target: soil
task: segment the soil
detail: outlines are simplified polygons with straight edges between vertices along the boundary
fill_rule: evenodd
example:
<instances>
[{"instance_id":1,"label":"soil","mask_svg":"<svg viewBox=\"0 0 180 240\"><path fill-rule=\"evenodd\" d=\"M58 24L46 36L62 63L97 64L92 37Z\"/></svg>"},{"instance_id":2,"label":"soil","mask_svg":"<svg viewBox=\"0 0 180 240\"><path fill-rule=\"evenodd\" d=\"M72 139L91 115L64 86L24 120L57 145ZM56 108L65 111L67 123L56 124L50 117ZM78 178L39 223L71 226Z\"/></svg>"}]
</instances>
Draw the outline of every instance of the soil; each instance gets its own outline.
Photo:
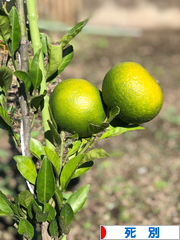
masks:
<instances>
[{"instance_id":1,"label":"soil","mask_svg":"<svg viewBox=\"0 0 180 240\"><path fill-rule=\"evenodd\" d=\"M92 239L99 239L99 233L100 225L180 225L180 149L179 145L180 139L179 129L180 119L180 31L172 29L164 29L162 30L153 30L143 31L142 37L118 37L94 36L81 34L75 38L72 42L75 51L73 60L60 77L63 80L72 77L86 79L101 89L102 83L104 76L111 67L118 63L128 61L133 61L141 64L158 82L162 89L164 96L164 104L160 113L155 119L148 123L141 125L146 129L127 133L114 138L103 140L96 144L95 148L104 148L111 156L110 158L95 161L95 164L91 170L81 177L71 189L72 192L87 184L91 185L88 199L84 207L76 216L71 225L71 230L67 240ZM18 152L8 143L8 138L5 132L1 130L0 135L0 182L1 190L11 197L16 193L25 189L25 183L16 170L16 165L12 157ZM0 240L10 239L17 240L22 238L15 234L12 221L8 218L0 218ZM37 120L33 134L39 139L44 139L40 133L42 129L40 120ZM50 91L55 87L52 85Z\"/></svg>"}]
</instances>

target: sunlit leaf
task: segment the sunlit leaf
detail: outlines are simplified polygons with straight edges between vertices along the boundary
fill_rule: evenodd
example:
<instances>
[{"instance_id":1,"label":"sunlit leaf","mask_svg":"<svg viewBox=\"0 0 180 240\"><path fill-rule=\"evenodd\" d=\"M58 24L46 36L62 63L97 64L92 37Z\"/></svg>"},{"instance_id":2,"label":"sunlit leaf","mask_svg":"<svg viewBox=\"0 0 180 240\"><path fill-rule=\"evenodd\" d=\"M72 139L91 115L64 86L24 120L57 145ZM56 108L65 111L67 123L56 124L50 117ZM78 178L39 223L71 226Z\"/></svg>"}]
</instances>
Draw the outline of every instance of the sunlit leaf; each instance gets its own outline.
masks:
<instances>
[{"instance_id":1,"label":"sunlit leaf","mask_svg":"<svg viewBox=\"0 0 180 240\"><path fill-rule=\"evenodd\" d=\"M50 77L52 75L57 71L60 66L62 58L62 46L60 45L52 45L48 43L48 62L46 66L46 78Z\"/></svg>"},{"instance_id":2,"label":"sunlit leaf","mask_svg":"<svg viewBox=\"0 0 180 240\"><path fill-rule=\"evenodd\" d=\"M74 215L83 207L87 199L89 191L90 185L88 185L81 187L81 188L71 195L67 201L67 203L69 203L74 213Z\"/></svg>"},{"instance_id":3,"label":"sunlit leaf","mask_svg":"<svg viewBox=\"0 0 180 240\"><path fill-rule=\"evenodd\" d=\"M14 75L22 81L24 82L26 91L26 94L28 94L28 92L31 86L31 79L28 73L20 70L16 70L14 73Z\"/></svg>"},{"instance_id":4,"label":"sunlit leaf","mask_svg":"<svg viewBox=\"0 0 180 240\"><path fill-rule=\"evenodd\" d=\"M10 23L8 15L3 11L5 10L0 9L0 35L2 36L3 40L4 43L7 44L7 42L10 37L10 32L11 30Z\"/></svg>"},{"instance_id":5,"label":"sunlit leaf","mask_svg":"<svg viewBox=\"0 0 180 240\"><path fill-rule=\"evenodd\" d=\"M33 86L34 86L34 87L35 92L40 85L42 80L42 72L39 66L39 60L41 52L41 49L38 49L33 58L33 59L31 63L30 72L29 72Z\"/></svg>"},{"instance_id":6,"label":"sunlit leaf","mask_svg":"<svg viewBox=\"0 0 180 240\"><path fill-rule=\"evenodd\" d=\"M96 148L97 149L93 149L86 153L81 163L84 163L90 161L94 161L96 159L104 158L109 157L109 154L106 153L105 150Z\"/></svg>"},{"instance_id":7,"label":"sunlit leaf","mask_svg":"<svg viewBox=\"0 0 180 240\"><path fill-rule=\"evenodd\" d=\"M59 176L60 172L60 159L58 155L57 156L56 152L47 147L44 147L44 149L48 158L52 163L56 170Z\"/></svg>"},{"instance_id":8,"label":"sunlit leaf","mask_svg":"<svg viewBox=\"0 0 180 240\"><path fill-rule=\"evenodd\" d=\"M5 213L9 215L9 214L13 214L13 211L10 205L10 203L5 194L3 194L0 190L0 210Z\"/></svg>"},{"instance_id":9,"label":"sunlit leaf","mask_svg":"<svg viewBox=\"0 0 180 240\"><path fill-rule=\"evenodd\" d=\"M68 161L66 165L64 167L61 174L60 181L61 185L63 190L66 190L66 188L73 175L78 167L79 164L84 156L84 154L80 154L80 155L75 157Z\"/></svg>"},{"instance_id":10,"label":"sunlit leaf","mask_svg":"<svg viewBox=\"0 0 180 240\"><path fill-rule=\"evenodd\" d=\"M37 140L33 138L31 138L30 141L30 150L33 155L40 160L42 160L42 156L46 155L45 154L44 148L40 141Z\"/></svg>"},{"instance_id":11,"label":"sunlit leaf","mask_svg":"<svg viewBox=\"0 0 180 240\"><path fill-rule=\"evenodd\" d=\"M87 162L86 162L80 165L75 172L72 178L76 178L80 176L89 170L93 167L94 163L93 161L89 161Z\"/></svg>"},{"instance_id":12,"label":"sunlit leaf","mask_svg":"<svg viewBox=\"0 0 180 240\"><path fill-rule=\"evenodd\" d=\"M130 125L126 127L114 127L110 125L108 128L108 131L103 134L98 140L105 139L103 138L108 138L117 136L121 134L129 131L140 130L144 129L144 128L138 125Z\"/></svg>"},{"instance_id":13,"label":"sunlit leaf","mask_svg":"<svg viewBox=\"0 0 180 240\"><path fill-rule=\"evenodd\" d=\"M19 46L21 38L21 32L19 20L18 13L15 7L13 6L11 9L11 10L9 14L9 18L11 26L11 32L10 36L11 42L11 48L13 52L13 54L15 53Z\"/></svg>"},{"instance_id":14,"label":"sunlit leaf","mask_svg":"<svg viewBox=\"0 0 180 240\"><path fill-rule=\"evenodd\" d=\"M40 39L42 46L42 51L45 56L47 55L47 35L44 33L40 33Z\"/></svg>"},{"instance_id":15,"label":"sunlit leaf","mask_svg":"<svg viewBox=\"0 0 180 240\"><path fill-rule=\"evenodd\" d=\"M17 167L22 176L30 182L30 183L35 184L37 176L37 171L35 165L33 161L30 157L18 155L14 157L14 159L17 163Z\"/></svg>"},{"instance_id":16,"label":"sunlit leaf","mask_svg":"<svg viewBox=\"0 0 180 240\"><path fill-rule=\"evenodd\" d=\"M18 194L20 195L18 195L19 205L20 203L23 207L28 208L29 205L34 198L34 195L30 192L27 190L24 191Z\"/></svg>"},{"instance_id":17,"label":"sunlit leaf","mask_svg":"<svg viewBox=\"0 0 180 240\"><path fill-rule=\"evenodd\" d=\"M39 202L43 203L43 204L47 203L54 194L55 192L55 180L53 172L51 163L47 157L44 157L41 167L38 174L37 181L37 195Z\"/></svg>"},{"instance_id":18,"label":"sunlit leaf","mask_svg":"<svg viewBox=\"0 0 180 240\"><path fill-rule=\"evenodd\" d=\"M60 42L62 44L62 48L64 48L77 34L81 31L88 21L90 19L87 19L85 20L81 22L80 22L73 27L68 33L69 34L64 35Z\"/></svg>"},{"instance_id":19,"label":"sunlit leaf","mask_svg":"<svg viewBox=\"0 0 180 240\"><path fill-rule=\"evenodd\" d=\"M73 142L72 146L70 146L68 150L67 157L71 156L72 155L77 152L81 145L81 141L80 140L76 140L78 141Z\"/></svg>"}]
</instances>

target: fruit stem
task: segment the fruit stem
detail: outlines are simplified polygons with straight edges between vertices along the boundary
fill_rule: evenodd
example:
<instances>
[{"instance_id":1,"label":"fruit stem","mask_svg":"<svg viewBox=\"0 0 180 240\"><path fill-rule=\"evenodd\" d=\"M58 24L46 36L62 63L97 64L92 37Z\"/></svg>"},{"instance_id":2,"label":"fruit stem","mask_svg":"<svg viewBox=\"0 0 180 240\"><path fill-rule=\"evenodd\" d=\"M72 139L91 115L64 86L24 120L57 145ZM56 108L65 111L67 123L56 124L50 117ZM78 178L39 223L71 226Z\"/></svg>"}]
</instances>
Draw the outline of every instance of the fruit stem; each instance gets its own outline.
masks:
<instances>
[{"instance_id":1,"label":"fruit stem","mask_svg":"<svg viewBox=\"0 0 180 240\"><path fill-rule=\"evenodd\" d=\"M40 39L40 35L37 21L38 17L36 9L35 0L26 0L27 10L28 15L27 15L29 23L31 39L34 56L38 49L42 48L42 45ZM49 96L46 94L44 97L44 102L43 106L41 110L42 114L42 119L43 123L44 131L46 146L53 150L55 149L54 145L53 144L53 140L51 132L48 124L48 120L50 120L50 116L48 108L49 106ZM45 73L43 58L43 55L41 51L39 66L42 72L42 80L40 88L40 95L44 93L45 90L47 90L47 87Z\"/></svg>"}]
</instances>

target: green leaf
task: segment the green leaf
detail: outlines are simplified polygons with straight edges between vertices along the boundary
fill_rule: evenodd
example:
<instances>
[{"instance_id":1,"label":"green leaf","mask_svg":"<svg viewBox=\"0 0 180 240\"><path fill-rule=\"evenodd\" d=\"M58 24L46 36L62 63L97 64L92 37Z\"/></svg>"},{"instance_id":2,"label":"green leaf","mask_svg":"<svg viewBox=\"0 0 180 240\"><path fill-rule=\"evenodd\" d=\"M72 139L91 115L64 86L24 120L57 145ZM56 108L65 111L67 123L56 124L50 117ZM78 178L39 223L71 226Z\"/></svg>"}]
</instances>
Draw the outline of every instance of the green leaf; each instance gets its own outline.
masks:
<instances>
[{"instance_id":1,"label":"green leaf","mask_svg":"<svg viewBox=\"0 0 180 240\"><path fill-rule=\"evenodd\" d=\"M53 172L51 163L47 157L44 157L41 167L38 174L37 181L37 195L39 202L44 204L47 203L54 194L55 192L55 180Z\"/></svg>"},{"instance_id":2,"label":"green leaf","mask_svg":"<svg viewBox=\"0 0 180 240\"><path fill-rule=\"evenodd\" d=\"M12 127L12 125L11 120L8 114L5 109L1 106L0 107L0 124L1 124L7 129L8 129L7 126L7 125L11 127Z\"/></svg>"},{"instance_id":3,"label":"green leaf","mask_svg":"<svg viewBox=\"0 0 180 240\"><path fill-rule=\"evenodd\" d=\"M60 211L57 213L60 213L61 207L62 209L63 195L60 189L56 186L55 191L55 195L54 196L56 203L58 207L58 211Z\"/></svg>"},{"instance_id":4,"label":"green leaf","mask_svg":"<svg viewBox=\"0 0 180 240\"><path fill-rule=\"evenodd\" d=\"M32 59L29 75L30 73L31 80L34 87L34 90L35 92L40 85L42 80L42 72L39 66L39 60L41 52L41 49L38 49L33 58L33 61Z\"/></svg>"},{"instance_id":5,"label":"green leaf","mask_svg":"<svg viewBox=\"0 0 180 240\"><path fill-rule=\"evenodd\" d=\"M48 218L49 214L49 212L44 213L42 212L36 212L36 218L37 222L40 222L38 223L42 222L46 222Z\"/></svg>"},{"instance_id":6,"label":"green leaf","mask_svg":"<svg viewBox=\"0 0 180 240\"><path fill-rule=\"evenodd\" d=\"M38 106L39 107L41 103L44 98L44 97L47 93L46 89L45 91L44 89L44 93L38 96L34 96L36 97L32 98L31 103L33 107L37 110L38 110Z\"/></svg>"},{"instance_id":7,"label":"green leaf","mask_svg":"<svg viewBox=\"0 0 180 240\"><path fill-rule=\"evenodd\" d=\"M59 231L57 222L55 219L51 221L49 227L49 231L51 236L55 238L57 238L59 234Z\"/></svg>"},{"instance_id":8,"label":"green leaf","mask_svg":"<svg viewBox=\"0 0 180 240\"><path fill-rule=\"evenodd\" d=\"M120 113L120 109L117 105L116 107L112 108L109 113L109 117L107 121L109 123Z\"/></svg>"},{"instance_id":9,"label":"green leaf","mask_svg":"<svg viewBox=\"0 0 180 240\"><path fill-rule=\"evenodd\" d=\"M71 45L69 46L65 49L63 51L63 57L59 68L58 69L58 75L62 73L63 71L69 64L73 58L73 46Z\"/></svg>"},{"instance_id":10,"label":"green leaf","mask_svg":"<svg viewBox=\"0 0 180 240\"><path fill-rule=\"evenodd\" d=\"M57 131L56 127L48 120L48 124L50 128L54 139L58 147L61 145L61 138L58 132Z\"/></svg>"},{"instance_id":11,"label":"green leaf","mask_svg":"<svg viewBox=\"0 0 180 240\"><path fill-rule=\"evenodd\" d=\"M42 51L45 56L47 55L47 35L44 33L40 33L40 39L42 46Z\"/></svg>"},{"instance_id":12,"label":"green leaf","mask_svg":"<svg viewBox=\"0 0 180 240\"><path fill-rule=\"evenodd\" d=\"M24 82L26 91L26 94L28 94L28 92L31 86L31 78L28 73L25 72L20 70L16 70L14 73L14 75L22 81Z\"/></svg>"},{"instance_id":13,"label":"green leaf","mask_svg":"<svg viewBox=\"0 0 180 240\"><path fill-rule=\"evenodd\" d=\"M46 203L45 208L45 212L48 212L49 214L47 220L50 222L55 219L56 213L55 209L48 203Z\"/></svg>"},{"instance_id":14,"label":"green leaf","mask_svg":"<svg viewBox=\"0 0 180 240\"><path fill-rule=\"evenodd\" d=\"M17 167L22 176L26 179L31 183L35 185L36 180L37 176L37 173L35 165L33 161L30 157L18 155L14 157L14 159L17 163Z\"/></svg>"},{"instance_id":15,"label":"green leaf","mask_svg":"<svg viewBox=\"0 0 180 240\"><path fill-rule=\"evenodd\" d=\"M90 123L90 127L92 131L92 132L97 133L99 133L105 130L109 125L109 123L107 122L103 122L100 126L92 124L93 123Z\"/></svg>"},{"instance_id":16,"label":"green leaf","mask_svg":"<svg viewBox=\"0 0 180 240\"><path fill-rule=\"evenodd\" d=\"M13 211L11 207L10 203L5 194L3 194L0 190L0 210L5 213L9 215L9 214L13 214Z\"/></svg>"},{"instance_id":17,"label":"green leaf","mask_svg":"<svg viewBox=\"0 0 180 240\"><path fill-rule=\"evenodd\" d=\"M47 82L51 82L54 79L60 74L62 73L64 69L68 66L71 61L73 57L73 48L71 45L69 46L65 49L63 51L63 55L62 60L59 67L58 67L57 71L55 71L49 78L48 76Z\"/></svg>"},{"instance_id":18,"label":"green leaf","mask_svg":"<svg viewBox=\"0 0 180 240\"><path fill-rule=\"evenodd\" d=\"M5 66L2 66L0 69L0 86L3 90L6 96L7 94L7 93L10 87L12 82L12 78L13 76L12 71L9 67Z\"/></svg>"},{"instance_id":19,"label":"green leaf","mask_svg":"<svg viewBox=\"0 0 180 240\"><path fill-rule=\"evenodd\" d=\"M65 204L62 209L60 214L60 218L64 220L67 226L70 224L74 216L74 213L72 208L69 203L65 203Z\"/></svg>"},{"instance_id":20,"label":"green leaf","mask_svg":"<svg viewBox=\"0 0 180 240\"><path fill-rule=\"evenodd\" d=\"M84 163L90 161L94 161L96 159L104 158L109 157L109 153L108 155L103 149L101 149L95 148L97 149L93 149L86 153L81 163Z\"/></svg>"},{"instance_id":21,"label":"green leaf","mask_svg":"<svg viewBox=\"0 0 180 240\"><path fill-rule=\"evenodd\" d=\"M57 171L58 175L60 174L60 159L59 157L56 153L56 152L47 147L44 147L44 149L48 158L51 162Z\"/></svg>"},{"instance_id":22,"label":"green leaf","mask_svg":"<svg viewBox=\"0 0 180 240\"><path fill-rule=\"evenodd\" d=\"M27 190L24 191L20 193L19 193L18 197L19 201L19 205L20 204L25 208L27 209L30 204L34 198L34 195L30 192Z\"/></svg>"},{"instance_id":23,"label":"green leaf","mask_svg":"<svg viewBox=\"0 0 180 240\"><path fill-rule=\"evenodd\" d=\"M33 155L40 160L42 160L42 156L46 155L45 154L44 148L41 143L41 142L33 138L31 138L30 141L30 150Z\"/></svg>"},{"instance_id":24,"label":"green leaf","mask_svg":"<svg viewBox=\"0 0 180 240\"><path fill-rule=\"evenodd\" d=\"M18 232L18 233L22 235L29 240L31 240L33 238L34 234L34 229L30 222L25 219L21 219L19 223Z\"/></svg>"},{"instance_id":25,"label":"green leaf","mask_svg":"<svg viewBox=\"0 0 180 240\"><path fill-rule=\"evenodd\" d=\"M66 157L69 157L78 151L81 145L81 141L79 140L78 140L74 142L73 143L71 146L72 147L68 149L68 152Z\"/></svg>"},{"instance_id":26,"label":"green leaf","mask_svg":"<svg viewBox=\"0 0 180 240\"><path fill-rule=\"evenodd\" d=\"M13 6L9 14L9 18L10 22L12 28L11 29L10 40L11 38L11 48L13 52L13 54L16 52L19 46L21 38L21 32L19 20L18 13L15 7Z\"/></svg>"},{"instance_id":27,"label":"green leaf","mask_svg":"<svg viewBox=\"0 0 180 240\"><path fill-rule=\"evenodd\" d=\"M9 215L9 214L0 210L0 217L5 217Z\"/></svg>"},{"instance_id":28,"label":"green leaf","mask_svg":"<svg viewBox=\"0 0 180 240\"><path fill-rule=\"evenodd\" d=\"M102 139L107 138L114 137L126 132L136 130L140 130L144 129L144 128L138 125L130 125L126 127L112 127L111 124L108 128L108 131L103 134L98 140L98 141Z\"/></svg>"},{"instance_id":29,"label":"green leaf","mask_svg":"<svg viewBox=\"0 0 180 240\"><path fill-rule=\"evenodd\" d=\"M67 203L69 203L74 213L74 215L83 207L87 199L90 187L90 185L88 185L81 187L81 188L71 195L67 201Z\"/></svg>"},{"instance_id":30,"label":"green leaf","mask_svg":"<svg viewBox=\"0 0 180 240\"><path fill-rule=\"evenodd\" d=\"M93 161L89 161L89 162L84 163L78 167L75 173L72 178L76 178L83 174L89 170L91 169L94 164L94 162Z\"/></svg>"},{"instance_id":31,"label":"green leaf","mask_svg":"<svg viewBox=\"0 0 180 240\"><path fill-rule=\"evenodd\" d=\"M60 45L52 45L48 43L48 62L46 66L46 78L48 78L55 73L58 69L61 63L62 57L62 46Z\"/></svg>"},{"instance_id":32,"label":"green leaf","mask_svg":"<svg viewBox=\"0 0 180 240\"><path fill-rule=\"evenodd\" d=\"M86 24L87 23L89 19L87 19L77 24L69 31L67 35L64 35L60 42L62 44L62 48L63 48L77 35L82 29Z\"/></svg>"},{"instance_id":33,"label":"green leaf","mask_svg":"<svg viewBox=\"0 0 180 240\"><path fill-rule=\"evenodd\" d=\"M10 37L10 32L11 30L9 18L7 14L1 9L0 10L0 35L2 36L3 40L3 41L6 45Z\"/></svg>"},{"instance_id":34,"label":"green leaf","mask_svg":"<svg viewBox=\"0 0 180 240\"><path fill-rule=\"evenodd\" d=\"M61 185L63 190L66 190L67 186L76 170L77 169L79 164L84 156L84 154L80 154L80 155L75 157L68 161L66 165L64 167L61 174L60 181Z\"/></svg>"}]
</instances>

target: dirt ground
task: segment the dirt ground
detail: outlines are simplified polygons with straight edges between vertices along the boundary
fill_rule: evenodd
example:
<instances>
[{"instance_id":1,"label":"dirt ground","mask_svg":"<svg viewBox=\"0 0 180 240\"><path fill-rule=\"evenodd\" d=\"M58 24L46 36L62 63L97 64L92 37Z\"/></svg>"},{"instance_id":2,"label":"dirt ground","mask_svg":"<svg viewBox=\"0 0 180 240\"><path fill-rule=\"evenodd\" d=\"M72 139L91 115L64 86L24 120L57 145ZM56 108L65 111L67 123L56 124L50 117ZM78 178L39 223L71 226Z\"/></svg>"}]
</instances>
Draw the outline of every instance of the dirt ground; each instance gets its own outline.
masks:
<instances>
[{"instance_id":1,"label":"dirt ground","mask_svg":"<svg viewBox=\"0 0 180 240\"><path fill-rule=\"evenodd\" d=\"M179 129L180 121L180 30L168 29L162 30L144 30L142 36L137 38L133 37L117 37L95 36L82 34L72 41L75 51L73 61L61 75L62 80L72 77L86 79L101 89L103 79L108 70L114 65L121 62L132 61L139 63L157 80L162 89L164 96L164 105L159 115L152 121L143 125L145 129L124 134L114 138L100 141L95 147L104 148L112 157L96 161L92 169L80 178L80 182L71 189L73 191L87 184L91 184L89 196L84 208L77 214L71 225L71 231L67 240L80 240L99 239L99 233L100 225L180 225L180 146L179 148L180 136ZM0 189L11 196L25 188L25 183L15 170L16 166L12 158L15 153L8 141L7 135L0 130ZM23 239L16 235L10 219L4 219L0 218L0 240L10 239L14 240ZM34 137L42 138L38 135L41 131L41 123L37 121Z\"/></svg>"}]
</instances>

